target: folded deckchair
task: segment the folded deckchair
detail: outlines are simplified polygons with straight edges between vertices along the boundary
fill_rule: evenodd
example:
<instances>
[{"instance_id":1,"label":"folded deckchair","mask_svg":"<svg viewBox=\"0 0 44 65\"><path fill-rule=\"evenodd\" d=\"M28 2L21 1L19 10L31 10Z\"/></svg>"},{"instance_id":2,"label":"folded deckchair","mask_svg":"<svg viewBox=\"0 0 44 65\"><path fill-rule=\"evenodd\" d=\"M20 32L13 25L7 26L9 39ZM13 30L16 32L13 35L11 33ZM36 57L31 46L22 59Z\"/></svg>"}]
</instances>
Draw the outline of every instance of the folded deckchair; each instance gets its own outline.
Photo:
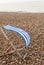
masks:
<instances>
[{"instance_id":1,"label":"folded deckchair","mask_svg":"<svg viewBox=\"0 0 44 65\"><path fill-rule=\"evenodd\" d=\"M21 34L21 36L24 41L25 48L27 48L30 43L30 37L28 33L22 29L18 28L14 26L8 25L6 25L2 27L13 32L15 32L19 34L20 36Z\"/></svg>"}]
</instances>

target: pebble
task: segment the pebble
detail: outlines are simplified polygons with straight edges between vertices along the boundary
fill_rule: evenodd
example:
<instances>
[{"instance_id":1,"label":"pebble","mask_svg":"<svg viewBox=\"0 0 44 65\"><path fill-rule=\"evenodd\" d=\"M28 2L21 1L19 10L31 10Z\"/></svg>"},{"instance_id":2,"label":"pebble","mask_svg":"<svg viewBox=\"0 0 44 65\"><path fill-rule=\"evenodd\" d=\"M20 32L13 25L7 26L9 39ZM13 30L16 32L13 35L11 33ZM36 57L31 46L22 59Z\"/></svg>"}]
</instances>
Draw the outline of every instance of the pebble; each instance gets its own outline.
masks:
<instances>
[{"instance_id":1,"label":"pebble","mask_svg":"<svg viewBox=\"0 0 44 65\"><path fill-rule=\"evenodd\" d=\"M2 64L6 64L6 61L2 61Z\"/></svg>"}]
</instances>

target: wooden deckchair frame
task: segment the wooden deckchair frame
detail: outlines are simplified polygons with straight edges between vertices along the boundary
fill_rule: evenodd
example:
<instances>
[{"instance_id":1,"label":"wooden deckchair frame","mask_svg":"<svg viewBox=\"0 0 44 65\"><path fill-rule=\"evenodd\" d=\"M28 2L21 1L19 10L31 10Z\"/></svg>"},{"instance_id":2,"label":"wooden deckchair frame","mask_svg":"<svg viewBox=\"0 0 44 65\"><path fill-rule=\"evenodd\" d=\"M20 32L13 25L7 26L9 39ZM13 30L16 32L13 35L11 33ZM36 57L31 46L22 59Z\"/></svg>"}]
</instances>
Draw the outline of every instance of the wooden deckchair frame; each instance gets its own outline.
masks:
<instances>
[{"instance_id":1,"label":"wooden deckchair frame","mask_svg":"<svg viewBox=\"0 0 44 65\"><path fill-rule=\"evenodd\" d=\"M26 53L23 57L23 59L21 55L16 48L16 46L15 48L12 41L10 41L10 40L6 34L1 26L0 25L0 29L5 38L9 41L11 42L9 43L12 47L12 48L15 50L11 52L15 52L16 51L20 58L24 60L25 60L25 56L26 57L28 53ZM23 49L25 49L24 47Z\"/></svg>"}]
</instances>

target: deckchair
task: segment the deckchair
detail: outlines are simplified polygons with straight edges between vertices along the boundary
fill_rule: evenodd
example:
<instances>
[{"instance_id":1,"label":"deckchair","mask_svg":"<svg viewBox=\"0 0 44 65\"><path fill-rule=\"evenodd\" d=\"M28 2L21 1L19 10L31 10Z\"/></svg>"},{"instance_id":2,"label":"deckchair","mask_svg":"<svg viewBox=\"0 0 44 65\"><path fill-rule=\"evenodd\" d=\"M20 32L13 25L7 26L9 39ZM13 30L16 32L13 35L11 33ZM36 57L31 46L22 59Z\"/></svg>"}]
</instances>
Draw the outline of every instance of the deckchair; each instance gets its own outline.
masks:
<instances>
[{"instance_id":1,"label":"deckchair","mask_svg":"<svg viewBox=\"0 0 44 65\"><path fill-rule=\"evenodd\" d=\"M30 35L27 33L28 32L15 26L7 25L5 25L1 27L3 27L3 28L8 30L12 32L15 32L21 36L24 41L24 44L25 48L29 48L28 47L30 43ZM7 40L8 38L4 32L3 29L2 31L4 34L6 38ZM15 46L11 43L13 47ZM20 55L18 51L19 57ZM15 48L14 47L14 49L15 49Z\"/></svg>"}]
</instances>

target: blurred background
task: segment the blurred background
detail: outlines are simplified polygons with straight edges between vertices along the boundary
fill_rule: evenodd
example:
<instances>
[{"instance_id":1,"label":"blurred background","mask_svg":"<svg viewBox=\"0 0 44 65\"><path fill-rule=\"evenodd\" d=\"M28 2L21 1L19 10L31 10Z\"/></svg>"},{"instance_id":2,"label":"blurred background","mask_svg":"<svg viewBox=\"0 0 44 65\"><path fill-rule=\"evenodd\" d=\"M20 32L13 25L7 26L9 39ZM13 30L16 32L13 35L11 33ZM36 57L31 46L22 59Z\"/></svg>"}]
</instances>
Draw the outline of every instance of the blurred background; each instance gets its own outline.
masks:
<instances>
[{"instance_id":1,"label":"blurred background","mask_svg":"<svg viewBox=\"0 0 44 65\"><path fill-rule=\"evenodd\" d=\"M7 12L5 11L10 12L22 11L25 12L44 12L44 1L42 0L21 0L23 1L19 0L0 0L0 11L2 12L4 12L2 11Z\"/></svg>"}]
</instances>

